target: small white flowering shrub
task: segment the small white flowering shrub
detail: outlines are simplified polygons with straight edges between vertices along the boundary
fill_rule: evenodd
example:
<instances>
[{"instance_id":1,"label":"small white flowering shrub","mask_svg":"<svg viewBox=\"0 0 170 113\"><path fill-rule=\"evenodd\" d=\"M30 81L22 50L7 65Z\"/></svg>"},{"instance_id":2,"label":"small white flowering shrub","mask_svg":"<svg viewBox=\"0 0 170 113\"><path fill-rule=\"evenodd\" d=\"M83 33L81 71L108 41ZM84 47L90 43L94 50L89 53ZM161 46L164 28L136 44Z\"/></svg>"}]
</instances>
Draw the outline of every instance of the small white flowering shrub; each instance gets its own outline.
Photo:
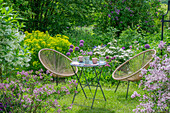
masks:
<instances>
[{"instance_id":1,"label":"small white flowering shrub","mask_svg":"<svg viewBox=\"0 0 170 113\"><path fill-rule=\"evenodd\" d=\"M117 46L117 41L114 39L106 45L104 46L96 46L98 47L94 48L93 53L94 51L94 55L106 57L107 55L108 57L106 58L110 57L108 58L113 58L114 56L114 58L117 62L121 63L129 59L131 56L133 52L129 49L128 50L124 50L125 48L123 47L121 48Z\"/></svg>"},{"instance_id":2,"label":"small white flowering shrub","mask_svg":"<svg viewBox=\"0 0 170 113\"><path fill-rule=\"evenodd\" d=\"M5 72L9 69L12 70L17 66L21 66L21 67L25 66L29 66L28 62L30 61L30 54L26 47L25 48L23 44L24 34L20 32L19 33L18 27L19 29L19 24L13 22L17 22L16 17L18 15L15 15L12 8L10 7L3 7L3 5L1 5L0 10L0 75Z\"/></svg>"}]
</instances>

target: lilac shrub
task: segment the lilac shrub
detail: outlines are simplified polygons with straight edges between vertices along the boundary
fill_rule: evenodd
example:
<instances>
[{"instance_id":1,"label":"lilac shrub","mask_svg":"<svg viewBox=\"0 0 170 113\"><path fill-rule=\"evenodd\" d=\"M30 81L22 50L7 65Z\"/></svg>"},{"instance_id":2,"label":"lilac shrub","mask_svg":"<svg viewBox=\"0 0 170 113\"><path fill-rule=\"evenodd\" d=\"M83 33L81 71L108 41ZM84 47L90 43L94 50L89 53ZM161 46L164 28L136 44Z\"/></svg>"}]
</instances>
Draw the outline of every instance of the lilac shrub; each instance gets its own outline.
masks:
<instances>
[{"instance_id":1,"label":"lilac shrub","mask_svg":"<svg viewBox=\"0 0 170 113\"><path fill-rule=\"evenodd\" d=\"M3 112L46 112L54 108L55 112L60 112L63 110L71 109L72 105L64 105L64 107L60 105L59 104L57 100L61 97L61 96L69 94L74 92L75 87L77 84L75 80L69 81L68 89L66 86L62 87L61 88L51 84L48 84L53 80L52 77L52 72L50 75L49 71L46 71L46 73L43 73L43 70L36 71L36 73L34 76L33 71L24 72L26 71L18 72L16 76L18 78L17 79L13 81L6 80L5 79L3 83L0 83L0 94L2 98L0 100L0 113Z\"/></svg>"},{"instance_id":2,"label":"lilac shrub","mask_svg":"<svg viewBox=\"0 0 170 113\"><path fill-rule=\"evenodd\" d=\"M138 105L136 109L132 110L137 113L140 112L148 113L157 112L161 112L166 111L170 108L169 104L170 106L170 58L166 55L165 55L161 58L157 56L154 56L154 61L150 63L150 69L146 70L147 69L142 69L141 72L141 76L145 77L145 80L141 81L142 82L138 85L141 87L142 85L144 88L143 90L147 91L147 93L143 95L139 101L141 102L140 105ZM164 45L166 43L161 42L159 45L159 47L160 49L165 48Z\"/></svg>"}]
</instances>

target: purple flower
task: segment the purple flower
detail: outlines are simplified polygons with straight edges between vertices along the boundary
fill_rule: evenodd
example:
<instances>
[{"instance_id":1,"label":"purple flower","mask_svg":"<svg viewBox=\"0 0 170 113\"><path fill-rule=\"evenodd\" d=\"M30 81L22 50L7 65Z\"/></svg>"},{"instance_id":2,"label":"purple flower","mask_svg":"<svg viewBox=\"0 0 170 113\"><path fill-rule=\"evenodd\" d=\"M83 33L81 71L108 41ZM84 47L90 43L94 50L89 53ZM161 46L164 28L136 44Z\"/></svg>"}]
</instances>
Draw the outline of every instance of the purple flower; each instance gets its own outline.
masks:
<instances>
[{"instance_id":1,"label":"purple flower","mask_svg":"<svg viewBox=\"0 0 170 113\"><path fill-rule=\"evenodd\" d=\"M129 46L130 49L132 49L132 46Z\"/></svg>"},{"instance_id":2,"label":"purple flower","mask_svg":"<svg viewBox=\"0 0 170 113\"><path fill-rule=\"evenodd\" d=\"M134 98L138 96L139 97L142 95L138 94L135 90L134 92L131 96L131 98Z\"/></svg>"},{"instance_id":3,"label":"purple flower","mask_svg":"<svg viewBox=\"0 0 170 113\"><path fill-rule=\"evenodd\" d=\"M92 55L93 53L92 52L88 52L88 55Z\"/></svg>"},{"instance_id":4,"label":"purple flower","mask_svg":"<svg viewBox=\"0 0 170 113\"><path fill-rule=\"evenodd\" d=\"M145 23L148 23L148 21L145 21Z\"/></svg>"},{"instance_id":5,"label":"purple flower","mask_svg":"<svg viewBox=\"0 0 170 113\"><path fill-rule=\"evenodd\" d=\"M126 47L122 47L123 51L125 48Z\"/></svg>"},{"instance_id":6,"label":"purple flower","mask_svg":"<svg viewBox=\"0 0 170 113\"><path fill-rule=\"evenodd\" d=\"M107 66L110 67L110 66L107 62L105 66L106 68Z\"/></svg>"},{"instance_id":7,"label":"purple flower","mask_svg":"<svg viewBox=\"0 0 170 113\"><path fill-rule=\"evenodd\" d=\"M47 70L46 73L47 75L49 72L49 70Z\"/></svg>"},{"instance_id":8,"label":"purple flower","mask_svg":"<svg viewBox=\"0 0 170 113\"><path fill-rule=\"evenodd\" d=\"M150 47L149 44L146 44L144 47L147 49L151 48Z\"/></svg>"},{"instance_id":9,"label":"purple flower","mask_svg":"<svg viewBox=\"0 0 170 113\"><path fill-rule=\"evenodd\" d=\"M74 46L72 45L70 45L70 48L74 48Z\"/></svg>"},{"instance_id":10,"label":"purple flower","mask_svg":"<svg viewBox=\"0 0 170 113\"><path fill-rule=\"evenodd\" d=\"M80 43L79 46L82 47L84 46L83 43Z\"/></svg>"},{"instance_id":11,"label":"purple flower","mask_svg":"<svg viewBox=\"0 0 170 113\"><path fill-rule=\"evenodd\" d=\"M117 16L115 17L118 21L119 20Z\"/></svg>"},{"instance_id":12,"label":"purple flower","mask_svg":"<svg viewBox=\"0 0 170 113\"><path fill-rule=\"evenodd\" d=\"M62 112L61 111L60 107L57 111L58 113Z\"/></svg>"},{"instance_id":13,"label":"purple flower","mask_svg":"<svg viewBox=\"0 0 170 113\"><path fill-rule=\"evenodd\" d=\"M117 57L112 57L111 60L113 60Z\"/></svg>"},{"instance_id":14,"label":"purple flower","mask_svg":"<svg viewBox=\"0 0 170 113\"><path fill-rule=\"evenodd\" d=\"M83 50L80 50L80 52L83 52Z\"/></svg>"},{"instance_id":15,"label":"purple flower","mask_svg":"<svg viewBox=\"0 0 170 113\"><path fill-rule=\"evenodd\" d=\"M111 18L111 16L112 15L108 14L108 17Z\"/></svg>"},{"instance_id":16,"label":"purple flower","mask_svg":"<svg viewBox=\"0 0 170 113\"><path fill-rule=\"evenodd\" d=\"M131 13L130 16L133 16Z\"/></svg>"},{"instance_id":17,"label":"purple flower","mask_svg":"<svg viewBox=\"0 0 170 113\"><path fill-rule=\"evenodd\" d=\"M70 56L71 55L69 51L68 53L67 51L66 56Z\"/></svg>"},{"instance_id":18,"label":"purple flower","mask_svg":"<svg viewBox=\"0 0 170 113\"><path fill-rule=\"evenodd\" d=\"M170 46L168 46L167 49L168 52L170 52Z\"/></svg>"},{"instance_id":19,"label":"purple flower","mask_svg":"<svg viewBox=\"0 0 170 113\"><path fill-rule=\"evenodd\" d=\"M69 29L69 27L65 27L68 29Z\"/></svg>"},{"instance_id":20,"label":"purple flower","mask_svg":"<svg viewBox=\"0 0 170 113\"><path fill-rule=\"evenodd\" d=\"M78 51L79 49L79 47L75 47L75 51Z\"/></svg>"},{"instance_id":21,"label":"purple flower","mask_svg":"<svg viewBox=\"0 0 170 113\"><path fill-rule=\"evenodd\" d=\"M115 11L119 16L120 10L116 9L115 9Z\"/></svg>"},{"instance_id":22,"label":"purple flower","mask_svg":"<svg viewBox=\"0 0 170 113\"><path fill-rule=\"evenodd\" d=\"M72 47L71 49L70 47L69 52L72 53L73 51Z\"/></svg>"},{"instance_id":23,"label":"purple flower","mask_svg":"<svg viewBox=\"0 0 170 113\"><path fill-rule=\"evenodd\" d=\"M120 23L123 23L121 20Z\"/></svg>"},{"instance_id":24,"label":"purple flower","mask_svg":"<svg viewBox=\"0 0 170 113\"><path fill-rule=\"evenodd\" d=\"M113 13L113 11L110 12Z\"/></svg>"},{"instance_id":25,"label":"purple flower","mask_svg":"<svg viewBox=\"0 0 170 113\"><path fill-rule=\"evenodd\" d=\"M80 43L84 43L84 40L80 40Z\"/></svg>"},{"instance_id":26,"label":"purple flower","mask_svg":"<svg viewBox=\"0 0 170 113\"><path fill-rule=\"evenodd\" d=\"M98 46L94 46L93 49L97 47Z\"/></svg>"},{"instance_id":27,"label":"purple flower","mask_svg":"<svg viewBox=\"0 0 170 113\"><path fill-rule=\"evenodd\" d=\"M106 59L109 59L109 56L106 56Z\"/></svg>"},{"instance_id":28,"label":"purple flower","mask_svg":"<svg viewBox=\"0 0 170 113\"><path fill-rule=\"evenodd\" d=\"M157 46L161 49L166 48L163 46L167 43L166 42L160 41L160 44Z\"/></svg>"}]
</instances>

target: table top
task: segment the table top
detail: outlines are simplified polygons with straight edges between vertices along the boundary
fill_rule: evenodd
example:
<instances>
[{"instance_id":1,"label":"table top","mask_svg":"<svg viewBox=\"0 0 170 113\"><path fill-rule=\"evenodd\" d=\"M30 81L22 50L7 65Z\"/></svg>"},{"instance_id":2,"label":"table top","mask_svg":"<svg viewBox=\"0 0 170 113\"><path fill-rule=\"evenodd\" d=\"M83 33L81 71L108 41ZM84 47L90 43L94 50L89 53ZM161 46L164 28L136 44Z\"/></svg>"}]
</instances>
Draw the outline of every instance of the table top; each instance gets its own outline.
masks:
<instances>
[{"instance_id":1,"label":"table top","mask_svg":"<svg viewBox=\"0 0 170 113\"><path fill-rule=\"evenodd\" d=\"M71 62L70 64L71 66L84 67L93 67L106 65L106 64L105 60L104 62L97 62L97 64L93 64L92 61L89 61L89 64L85 64L84 62Z\"/></svg>"}]
</instances>

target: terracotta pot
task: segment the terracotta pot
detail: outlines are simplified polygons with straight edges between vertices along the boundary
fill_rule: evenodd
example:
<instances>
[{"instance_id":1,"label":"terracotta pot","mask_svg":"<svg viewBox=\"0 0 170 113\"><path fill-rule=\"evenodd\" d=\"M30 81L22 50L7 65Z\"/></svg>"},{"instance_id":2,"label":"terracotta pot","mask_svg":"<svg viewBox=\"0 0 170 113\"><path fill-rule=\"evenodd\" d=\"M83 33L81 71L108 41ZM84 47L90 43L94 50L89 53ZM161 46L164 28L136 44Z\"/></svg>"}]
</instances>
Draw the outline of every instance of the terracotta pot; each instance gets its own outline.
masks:
<instances>
[{"instance_id":1,"label":"terracotta pot","mask_svg":"<svg viewBox=\"0 0 170 113\"><path fill-rule=\"evenodd\" d=\"M97 60L99 59L96 58L92 58L92 60L93 64L97 64Z\"/></svg>"},{"instance_id":2,"label":"terracotta pot","mask_svg":"<svg viewBox=\"0 0 170 113\"><path fill-rule=\"evenodd\" d=\"M79 56L78 59L79 57L79 62L83 62L83 56Z\"/></svg>"}]
</instances>

